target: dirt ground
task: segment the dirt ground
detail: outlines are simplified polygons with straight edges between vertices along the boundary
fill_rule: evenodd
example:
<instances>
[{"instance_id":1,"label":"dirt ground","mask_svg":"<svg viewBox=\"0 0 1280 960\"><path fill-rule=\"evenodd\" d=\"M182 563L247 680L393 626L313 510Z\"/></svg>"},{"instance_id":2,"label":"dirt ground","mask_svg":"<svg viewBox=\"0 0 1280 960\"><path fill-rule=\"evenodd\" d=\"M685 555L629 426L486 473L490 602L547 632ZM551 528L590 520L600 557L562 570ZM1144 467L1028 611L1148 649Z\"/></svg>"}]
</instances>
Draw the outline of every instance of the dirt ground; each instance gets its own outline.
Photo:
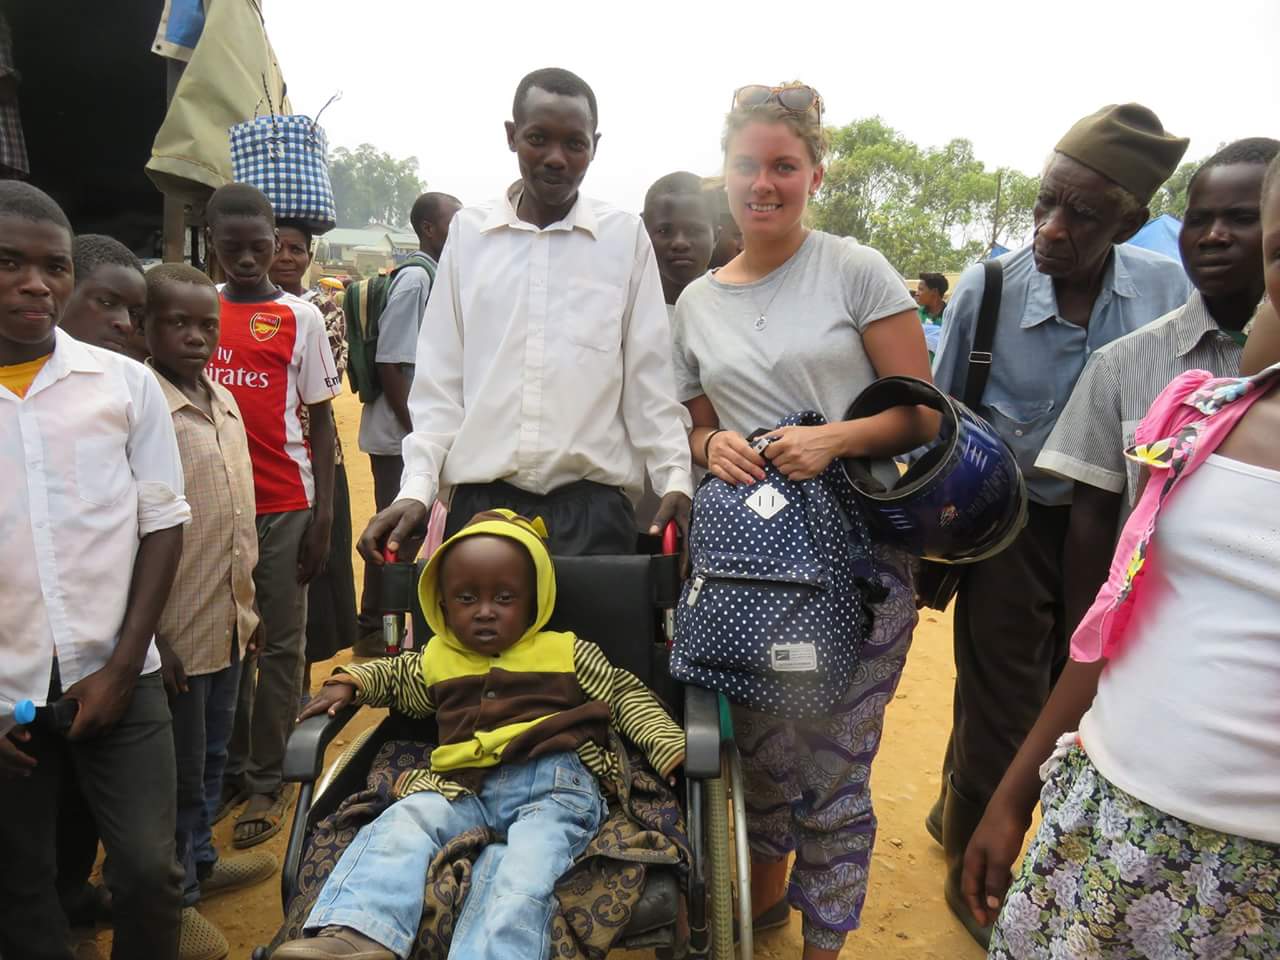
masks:
<instances>
[{"instance_id":1,"label":"dirt ground","mask_svg":"<svg viewBox=\"0 0 1280 960\"><path fill-rule=\"evenodd\" d=\"M941 850L925 831L922 824L939 788L939 765L949 729L954 672L950 650L950 616L924 611L900 688L888 712L882 749L874 766L873 790L879 830L862 928L850 936L841 958L911 958L915 960L976 960L984 955L950 914L942 899L943 858ZM278 875L272 881L206 902L199 909L227 936L233 960L248 958L255 946L269 942L281 920ZM356 535L373 512L372 482L366 459L357 449L356 440L360 404L347 393L334 403L346 459ZM761 960L799 959L802 946L800 917L795 913L789 927L763 935L756 943L755 956ZM358 731L377 722L383 712L365 709L330 747L331 760ZM232 816L215 828L215 842L220 850L231 853ZM280 834L262 846L283 861L288 824ZM312 676L317 684L347 653L336 660L315 665ZM95 943L102 957L109 956L110 932L98 932ZM641 952L621 955L646 960L653 954ZM359 584L360 558L354 560Z\"/></svg>"}]
</instances>

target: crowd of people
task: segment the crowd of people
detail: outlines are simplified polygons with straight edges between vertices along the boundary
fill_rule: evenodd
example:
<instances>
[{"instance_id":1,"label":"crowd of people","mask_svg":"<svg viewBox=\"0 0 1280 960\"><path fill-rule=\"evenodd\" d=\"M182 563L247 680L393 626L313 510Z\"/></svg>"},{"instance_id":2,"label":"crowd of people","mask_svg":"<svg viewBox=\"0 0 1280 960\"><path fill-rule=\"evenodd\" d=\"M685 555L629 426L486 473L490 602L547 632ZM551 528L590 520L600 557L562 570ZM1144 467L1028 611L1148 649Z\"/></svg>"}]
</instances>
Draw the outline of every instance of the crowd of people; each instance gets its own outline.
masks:
<instances>
[{"instance_id":1,"label":"crowd of people","mask_svg":"<svg viewBox=\"0 0 1280 960\"><path fill-rule=\"evenodd\" d=\"M344 315L325 291L304 288L314 238L307 224L280 219L254 185L221 186L206 206L207 244L223 283L184 263L143 267L114 239L77 235L55 201L22 181L0 181L0 457L11 480L0 508L0 546L12 572L0 620L0 699L35 702L37 719L0 737L0 857L15 868L0 872L0 957L70 959L70 924L111 920L114 958L218 958L228 945L197 904L274 875L276 859L257 849L288 822L282 759L295 720L363 702L437 720L441 736L428 764L397 781L397 802L358 833L326 880L301 937L276 949L281 960L406 958L417 936L426 866L444 842L477 825L506 837L477 862L451 956L521 958L547 955L554 883L589 841L619 783L611 727L641 748L657 773L676 782L684 738L660 701L586 639L545 629L556 596L552 556L625 554L672 522L687 532L696 475L753 485L769 462L791 480L815 478L837 460L864 457L885 482L938 428L929 410L905 406L846 421L852 399L879 377L917 377L959 397L976 364L988 369L978 409L1017 457L1029 498L1027 526L1004 552L966 568L955 607L955 714L928 829L946 852L945 903L994 958L1265 957L1280 955L1280 638L1271 616L1280 539L1265 518L1278 473L1280 322L1264 302L1280 300L1280 141L1255 137L1228 144L1195 171L1176 261L1127 245L1188 146L1140 104L1109 105L1069 126L1042 171L1032 242L999 258L1002 285L990 349L974 344L987 271L975 265L956 283L924 273L915 294L877 250L807 227L805 207L821 186L827 144L819 92L800 83L737 89L722 133L723 183L677 171L655 181L638 216L579 193L600 139L595 93L572 72L545 68L520 81L505 128L520 178L491 202L466 206L445 193L425 193L407 214L421 247L392 277L374 356L380 391L362 407L358 449L370 459L377 510L357 542L367 570L357 609L346 469L331 406L347 366ZM877 832L869 777L917 620L915 557L886 541L874 548L883 593L854 683L829 715L801 722L735 707L733 723L745 770L753 926L766 932L801 912L805 960L835 958L861 919ZM417 649L380 659L379 568L418 554L437 501L448 515L419 590L433 637ZM309 690L310 666L349 646L366 656ZM763 452L746 438L801 409L824 414L826 426L775 428ZM234 812L233 854L214 850L211 826ZM1012 873L1038 800L1044 818L1016 876ZM101 842L103 884L89 882Z\"/></svg>"}]
</instances>

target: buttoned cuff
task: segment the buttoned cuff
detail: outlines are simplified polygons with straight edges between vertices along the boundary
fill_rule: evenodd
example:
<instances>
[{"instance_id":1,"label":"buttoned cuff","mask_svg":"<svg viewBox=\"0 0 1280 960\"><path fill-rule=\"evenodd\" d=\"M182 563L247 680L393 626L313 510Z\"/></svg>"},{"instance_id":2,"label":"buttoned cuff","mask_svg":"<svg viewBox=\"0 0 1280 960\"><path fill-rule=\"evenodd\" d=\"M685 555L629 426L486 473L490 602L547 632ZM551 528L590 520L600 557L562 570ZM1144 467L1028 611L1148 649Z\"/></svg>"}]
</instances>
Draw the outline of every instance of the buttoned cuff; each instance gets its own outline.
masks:
<instances>
[{"instance_id":1,"label":"buttoned cuff","mask_svg":"<svg viewBox=\"0 0 1280 960\"><path fill-rule=\"evenodd\" d=\"M691 472L683 468L676 467L668 469L654 478L654 489L660 498L670 493L682 493L692 499L694 486Z\"/></svg>"},{"instance_id":2,"label":"buttoned cuff","mask_svg":"<svg viewBox=\"0 0 1280 960\"><path fill-rule=\"evenodd\" d=\"M155 481L138 481L138 528L140 537L145 537L151 533L183 525L191 521L191 509L184 497L178 494L166 483Z\"/></svg>"},{"instance_id":3,"label":"buttoned cuff","mask_svg":"<svg viewBox=\"0 0 1280 960\"><path fill-rule=\"evenodd\" d=\"M398 500L408 499L417 501L429 508L436 498L435 486L426 475L410 475L405 481L396 498Z\"/></svg>"}]
</instances>

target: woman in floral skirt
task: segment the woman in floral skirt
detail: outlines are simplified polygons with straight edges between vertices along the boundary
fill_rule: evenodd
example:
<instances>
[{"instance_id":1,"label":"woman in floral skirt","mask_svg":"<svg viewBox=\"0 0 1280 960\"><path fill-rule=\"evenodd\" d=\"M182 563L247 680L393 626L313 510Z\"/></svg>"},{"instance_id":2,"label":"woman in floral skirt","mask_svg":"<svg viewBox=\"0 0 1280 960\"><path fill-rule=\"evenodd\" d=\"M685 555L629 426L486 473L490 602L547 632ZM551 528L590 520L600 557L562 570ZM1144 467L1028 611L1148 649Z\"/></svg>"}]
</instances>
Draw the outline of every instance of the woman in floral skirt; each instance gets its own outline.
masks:
<instances>
[{"instance_id":1,"label":"woman in floral skirt","mask_svg":"<svg viewBox=\"0 0 1280 960\"><path fill-rule=\"evenodd\" d=\"M1280 362L1250 377L1214 381L1202 370L1178 377L1151 406L1127 455L1147 467L1147 484L1121 536L1108 581L1073 638L1071 659L1044 710L990 803L966 853L963 888L970 907L983 924L999 910L988 956L999 959L1280 958L1280 577ZM1272 162L1262 192L1263 258L1272 303L1280 299L1280 163ZM1043 821L1011 887L1010 870L1027 829L1043 767Z\"/></svg>"}]
</instances>

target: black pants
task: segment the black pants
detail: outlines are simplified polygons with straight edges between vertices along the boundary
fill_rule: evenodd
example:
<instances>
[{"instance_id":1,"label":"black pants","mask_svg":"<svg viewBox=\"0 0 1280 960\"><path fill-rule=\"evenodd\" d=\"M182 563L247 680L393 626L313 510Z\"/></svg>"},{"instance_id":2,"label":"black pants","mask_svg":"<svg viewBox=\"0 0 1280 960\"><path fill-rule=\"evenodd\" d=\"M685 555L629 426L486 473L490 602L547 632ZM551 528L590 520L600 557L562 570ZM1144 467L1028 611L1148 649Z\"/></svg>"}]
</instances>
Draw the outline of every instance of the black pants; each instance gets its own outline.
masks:
<instances>
[{"instance_id":1,"label":"black pants","mask_svg":"<svg viewBox=\"0 0 1280 960\"><path fill-rule=\"evenodd\" d=\"M67 922L56 896L55 822L60 786L64 774L73 768L100 831L110 866L105 879L113 897L114 933L112 960L173 960L177 955L181 900L181 873L175 857L176 779L171 716L159 672L139 678L129 706L118 724L100 738L72 743L44 726L42 716L29 728L33 737L20 747L39 761L29 777L0 781L0 954L7 960L71 960Z\"/></svg>"},{"instance_id":2,"label":"black pants","mask_svg":"<svg viewBox=\"0 0 1280 960\"><path fill-rule=\"evenodd\" d=\"M957 598L954 622L956 677L952 733L947 764L954 774L957 789L971 800L985 806L1035 722L1067 658L1069 641L1064 616L1063 551L1070 507L1051 507L1030 503L1028 525L1010 547L993 558L973 565L967 570Z\"/></svg>"},{"instance_id":3,"label":"black pants","mask_svg":"<svg viewBox=\"0 0 1280 960\"><path fill-rule=\"evenodd\" d=\"M306 628L306 662L310 663L330 659L339 651L352 646L357 636L356 602L352 556L352 524L349 488L344 464L335 464L333 512L329 553L325 570L310 583L308 590L308 616Z\"/></svg>"},{"instance_id":4,"label":"black pants","mask_svg":"<svg viewBox=\"0 0 1280 960\"><path fill-rule=\"evenodd\" d=\"M365 563L359 618L359 635L363 637L373 633L377 635L377 648L382 649L382 613L379 600L380 592L380 568L370 563ZM369 457L374 484L375 509L380 512L394 501L400 489L403 470L403 459L399 456L375 455L370 453ZM403 544L401 552L405 561L415 556L421 545L420 541Z\"/></svg>"},{"instance_id":5,"label":"black pants","mask_svg":"<svg viewBox=\"0 0 1280 960\"><path fill-rule=\"evenodd\" d=\"M635 513L629 500L619 489L584 480L572 483L543 495L533 494L501 481L483 484L464 484L454 490L445 530L446 539L466 525L476 513L497 508L509 508L526 517L542 517L548 531L548 546L552 554L560 556L603 555L631 555L636 549Z\"/></svg>"}]
</instances>

